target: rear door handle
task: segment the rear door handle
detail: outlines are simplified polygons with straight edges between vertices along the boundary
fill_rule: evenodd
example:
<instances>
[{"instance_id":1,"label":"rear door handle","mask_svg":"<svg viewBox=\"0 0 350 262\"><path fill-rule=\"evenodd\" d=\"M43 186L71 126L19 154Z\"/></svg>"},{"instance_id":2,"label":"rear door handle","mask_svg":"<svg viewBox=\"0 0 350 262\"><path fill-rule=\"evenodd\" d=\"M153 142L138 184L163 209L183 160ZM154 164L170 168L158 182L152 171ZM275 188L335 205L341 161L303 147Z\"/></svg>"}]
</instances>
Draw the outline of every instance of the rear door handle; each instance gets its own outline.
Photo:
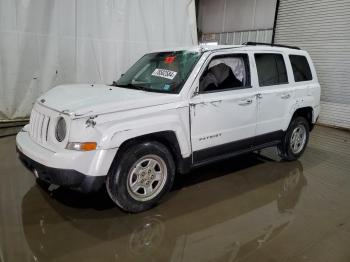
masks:
<instances>
[{"instance_id":1,"label":"rear door handle","mask_svg":"<svg viewBox=\"0 0 350 262\"><path fill-rule=\"evenodd\" d=\"M253 100L250 98L248 99L246 99L240 100L238 104L242 106L245 105L247 105L252 104Z\"/></svg>"},{"instance_id":2,"label":"rear door handle","mask_svg":"<svg viewBox=\"0 0 350 262\"><path fill-rule=\"evenodd\" d=\"M281 97L282 99L286 99L290 98L290 94L285 94L281 95Z\"/></svg>"}]
</instances>

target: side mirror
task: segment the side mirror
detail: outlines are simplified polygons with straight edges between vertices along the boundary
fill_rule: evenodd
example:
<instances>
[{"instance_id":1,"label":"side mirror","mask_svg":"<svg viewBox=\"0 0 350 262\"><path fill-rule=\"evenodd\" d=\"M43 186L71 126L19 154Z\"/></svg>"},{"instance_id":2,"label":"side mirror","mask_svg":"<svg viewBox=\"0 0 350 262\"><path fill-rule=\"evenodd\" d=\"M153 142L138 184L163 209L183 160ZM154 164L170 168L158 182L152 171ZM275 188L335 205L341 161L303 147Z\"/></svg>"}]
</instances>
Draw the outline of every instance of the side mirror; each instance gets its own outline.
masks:
<instances>
[{"instance_id":1,"label":"side mirror","mask_svg":"<svg viewBox=\"0 0 350 262\"><path fill-rule=\"evenodd\" d=\"M198 87L193 94L192 97L194 97L200 94L199 93Z\"/></svg>"},{"instance_id":2,"label":"side mirror","mask_svg":"<svg viewBox=\"0 0 350 262\"><path fill-rule=\"evenodd\" d=\"M192 94L191 98L193 98L199 95L200 94L198 85L195 90Z\"/></svg>"},{"instance_id":3,"label":"side mirror","mask_svg":"<svg viewBox=\"0 0 350 262\"><path fill-rule=\"evenodd\" d=\"M122 73L121 76L122 77L126 74L124 73Z\"/></svg>"}]
</instances>

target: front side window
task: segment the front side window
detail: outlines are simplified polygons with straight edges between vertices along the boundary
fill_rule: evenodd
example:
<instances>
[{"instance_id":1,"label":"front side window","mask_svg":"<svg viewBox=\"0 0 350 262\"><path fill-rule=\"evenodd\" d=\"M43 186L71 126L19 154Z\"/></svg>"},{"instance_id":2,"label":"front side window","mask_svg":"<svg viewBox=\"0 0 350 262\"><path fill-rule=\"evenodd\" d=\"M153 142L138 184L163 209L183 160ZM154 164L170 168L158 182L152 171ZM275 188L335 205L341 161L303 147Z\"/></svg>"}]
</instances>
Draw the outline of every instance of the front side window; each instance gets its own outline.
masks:
<instances>
[{"instance_id":1,"label":"front side window","mask_svg":"<svg viewBox=\"0 0 350 262\"><path fill-rule=\"evenodd\" d=\"M250 87L250 78L248 56L245 54L235 54L228 56L217 56L212 59L205 70L200 79L200 92L210 92L227 90L232 89L239 89L243 88Z\"/></svg>"},{"instance_id":2,"label":"front side window","mask_svg":"<svg viewBox=\"0 0 350 262\"><path fill-rule=\"evenodd\" d=\"M288 79L287 74L285 63L282 54L269 54L263 53L261 54L255 54L255 57L258 75L259 83L260 86L267 86L284 84L288 83Z\"/></svg>"},{"instance_id":3,"label":"front side window","mask_svg":"<svg viewBox=\"0 0 350 262\"><path fill-rule=\"evenodd\" d=\"M295 82L308 81L312 80L312 75L309 64L305 56L297 55L291 55L289 56L293 71Z\"/></svg>"},{"instance_id":4,"label":"front side window","mask_svg":"<svg viewBox=\"0 0 350 262\"><path fill-rule=\"evenodd\" d=\"M173 52L162 52L146 54L131 67L114 85L121 87L140 89L147 91L170 93L178 93L187 79L193 68L201 56L201 52L179 51Z\"/></svg>"}]
</instances>

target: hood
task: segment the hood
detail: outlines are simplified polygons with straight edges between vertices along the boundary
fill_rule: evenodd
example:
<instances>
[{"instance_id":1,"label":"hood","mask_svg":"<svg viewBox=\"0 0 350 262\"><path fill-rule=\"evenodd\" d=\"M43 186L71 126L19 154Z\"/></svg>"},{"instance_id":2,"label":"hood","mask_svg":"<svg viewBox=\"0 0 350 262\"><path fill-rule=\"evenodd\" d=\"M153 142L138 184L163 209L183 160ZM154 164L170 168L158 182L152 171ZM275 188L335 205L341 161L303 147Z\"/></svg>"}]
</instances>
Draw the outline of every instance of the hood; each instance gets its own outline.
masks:
<instances>
[{"instance_id":1,"label":"hood","mask_svg":"<svg viewBox=\"0 0 350 262\"><path fill-rule=\"evenodd\" d=\"M179 101L179 95L150 92L139 90L116 87L115 86L83 84L75 84L73 85L64 85L55 87L39 98L37 102L50 108L60 112L65 112L75 116L83 116L121 111L170 103Z\"/></svg>"}]
</instances>

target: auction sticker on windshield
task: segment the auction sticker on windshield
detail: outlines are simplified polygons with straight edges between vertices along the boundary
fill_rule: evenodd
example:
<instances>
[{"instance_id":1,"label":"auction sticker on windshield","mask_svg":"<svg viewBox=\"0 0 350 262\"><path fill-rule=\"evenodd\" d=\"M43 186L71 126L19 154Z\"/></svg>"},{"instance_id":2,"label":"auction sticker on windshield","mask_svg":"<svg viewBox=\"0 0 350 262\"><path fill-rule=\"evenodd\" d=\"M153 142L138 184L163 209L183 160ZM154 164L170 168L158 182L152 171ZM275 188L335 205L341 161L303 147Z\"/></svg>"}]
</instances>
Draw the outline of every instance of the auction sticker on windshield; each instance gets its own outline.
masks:
<instances>
[{"instance_id":1,"label":"auction sticker on windshield","mask_svg":"<svg viewBox=\"0 0 350 262\"><path fill-rule=\"evenodd\" d=\"M152 76L154 76L170 79L172 79L170 80L174 79L177 74L177 72L169 70L163 69L157 69L159 68L155 69L153 73L152 72Z\"/></svg>"}]
</instances>

